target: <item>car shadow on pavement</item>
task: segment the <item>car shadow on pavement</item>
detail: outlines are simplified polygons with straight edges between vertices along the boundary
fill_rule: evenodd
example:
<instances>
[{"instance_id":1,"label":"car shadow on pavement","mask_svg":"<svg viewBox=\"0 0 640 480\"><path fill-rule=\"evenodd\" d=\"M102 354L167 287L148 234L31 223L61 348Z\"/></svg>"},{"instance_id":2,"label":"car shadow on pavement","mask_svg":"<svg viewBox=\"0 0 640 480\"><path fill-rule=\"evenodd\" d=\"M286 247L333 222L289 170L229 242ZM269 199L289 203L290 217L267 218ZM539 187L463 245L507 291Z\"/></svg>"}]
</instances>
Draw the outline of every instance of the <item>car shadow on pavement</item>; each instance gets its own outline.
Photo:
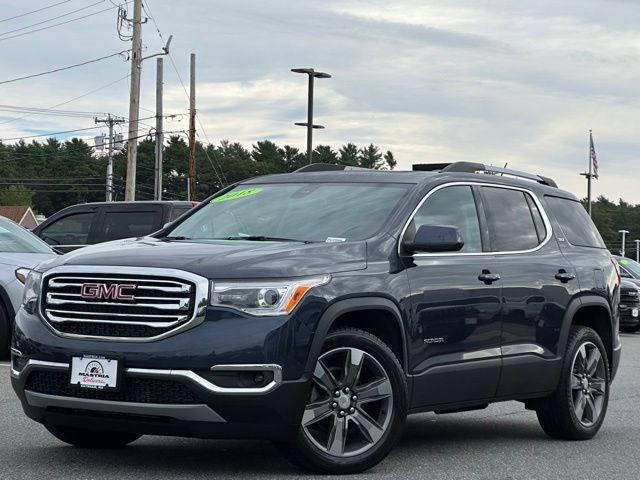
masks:
<instances>
[{"instance_id":1,"label":"car shadow on pavement","mask_svg":"<svg viewBox=\"0 0 640 480\"><path fill-rule=\"evenodd\" d=\"M178 438L145 437L137 442L125 448L114 450L102 450L96 459L96 451L72 448L56 442L55 446L34 448L29 451L29 462L48 466L57 465L65 469L65 477L70 478L87 473L86 466L90 464L92 478L132 478L137 475L141 478L223 478L227 477L258 478L279 478L304 476L306 472L288 463L270 442L205 440ZM408 419L404 435L391 454L389 460L375 467L364 475L389 474L399 463L409 467L423 465L445 454L455 456L474 449L477 453L499 446L514 448L520 443L531 446L532 442L549 442L536 422L521 412L483 417L481 412L469 417L454 415L438 416L431 414L413 416Z\"/></svg>"}]
</instances>

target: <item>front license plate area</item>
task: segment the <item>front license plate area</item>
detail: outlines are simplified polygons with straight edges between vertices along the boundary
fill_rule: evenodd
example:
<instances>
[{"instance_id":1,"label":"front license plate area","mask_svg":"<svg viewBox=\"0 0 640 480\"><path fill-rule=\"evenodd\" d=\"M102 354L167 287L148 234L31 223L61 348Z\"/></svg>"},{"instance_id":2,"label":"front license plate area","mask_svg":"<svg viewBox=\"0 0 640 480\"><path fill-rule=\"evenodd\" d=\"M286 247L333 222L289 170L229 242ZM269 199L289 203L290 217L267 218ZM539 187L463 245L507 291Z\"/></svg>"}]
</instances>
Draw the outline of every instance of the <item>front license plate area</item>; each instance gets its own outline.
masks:
<instances>
[{"instance_id":1,"label":"front license plate area","mask_svg":"<svg viewBox=\"0 0 640 480\"><path fill-rule=\"evenodd\" d=\"M71 365L70 380L71 385L78 388L101 390L117 390L119 377L119 363L117 359L111 359L98 356L86 355L81 357L72 357Z\"/></svg>"}]
</instances>

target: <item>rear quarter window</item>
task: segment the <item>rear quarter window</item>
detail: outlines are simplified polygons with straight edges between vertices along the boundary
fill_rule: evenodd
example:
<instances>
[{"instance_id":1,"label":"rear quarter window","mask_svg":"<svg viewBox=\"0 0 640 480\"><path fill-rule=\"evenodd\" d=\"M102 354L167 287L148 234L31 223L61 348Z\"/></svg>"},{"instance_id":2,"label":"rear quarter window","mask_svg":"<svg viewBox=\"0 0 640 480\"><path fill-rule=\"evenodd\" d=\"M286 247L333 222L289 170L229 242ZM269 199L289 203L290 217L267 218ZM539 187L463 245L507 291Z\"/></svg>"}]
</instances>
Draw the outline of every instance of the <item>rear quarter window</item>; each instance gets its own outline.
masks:
<instances>
[{"instance_id":1,"label":"rear quarter window","mask_svg":"<svg viewBox=\"0 0 640 480\"><path fill-rule=\"evenodd\" d=\"M580 202L573 200L559 197L547 196L546 201L550 211L555 217L558 222L566 240L573 245L594 248L606 248L603 240L588 214Z\"/></svg>"}]
</instances>

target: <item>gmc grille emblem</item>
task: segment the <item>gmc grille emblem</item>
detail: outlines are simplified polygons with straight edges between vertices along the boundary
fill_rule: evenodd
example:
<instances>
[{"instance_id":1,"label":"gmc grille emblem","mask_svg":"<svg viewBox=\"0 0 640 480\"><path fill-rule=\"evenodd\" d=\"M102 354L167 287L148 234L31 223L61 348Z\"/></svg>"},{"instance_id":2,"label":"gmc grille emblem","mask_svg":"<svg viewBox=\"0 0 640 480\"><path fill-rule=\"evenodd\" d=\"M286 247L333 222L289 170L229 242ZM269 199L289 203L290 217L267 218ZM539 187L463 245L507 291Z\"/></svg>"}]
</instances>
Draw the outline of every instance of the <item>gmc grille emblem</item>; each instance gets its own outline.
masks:
<instances>
[{"instance_id":1,"label":"gmc grille emblem","mask_svg":"<svg viewBox=\"0 0 640 480\"><path fill-rule=\"evenodd\" d=\"M112 284L108 286L103 283L82 283L80 294L83 299L100 299L123 300L127 300L129 301L134 300L134 295L125 293L124 290L135 290L136 286L135 284Z\"/></svg>"}]
</instances>

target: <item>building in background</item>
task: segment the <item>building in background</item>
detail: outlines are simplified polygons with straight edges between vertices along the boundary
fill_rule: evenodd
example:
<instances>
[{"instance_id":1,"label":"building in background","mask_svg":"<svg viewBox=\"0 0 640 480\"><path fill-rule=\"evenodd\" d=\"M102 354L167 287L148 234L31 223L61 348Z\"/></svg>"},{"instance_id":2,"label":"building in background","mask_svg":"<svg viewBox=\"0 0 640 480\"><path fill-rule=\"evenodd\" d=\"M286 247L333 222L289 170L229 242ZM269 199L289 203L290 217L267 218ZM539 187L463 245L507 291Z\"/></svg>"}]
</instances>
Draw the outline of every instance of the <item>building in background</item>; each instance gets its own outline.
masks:
<instances>
[{"instance_id":1,"label":"building in background","mask_svg":"<svg viewBox=\"0 0 640 480\"><path fill-rule=\"evenodd\" d=\"M0 205L0 216L3 216L30 230L36 227L39 223L35 215L30 206L4 206Z\"/></svg>"}]
</instances>

